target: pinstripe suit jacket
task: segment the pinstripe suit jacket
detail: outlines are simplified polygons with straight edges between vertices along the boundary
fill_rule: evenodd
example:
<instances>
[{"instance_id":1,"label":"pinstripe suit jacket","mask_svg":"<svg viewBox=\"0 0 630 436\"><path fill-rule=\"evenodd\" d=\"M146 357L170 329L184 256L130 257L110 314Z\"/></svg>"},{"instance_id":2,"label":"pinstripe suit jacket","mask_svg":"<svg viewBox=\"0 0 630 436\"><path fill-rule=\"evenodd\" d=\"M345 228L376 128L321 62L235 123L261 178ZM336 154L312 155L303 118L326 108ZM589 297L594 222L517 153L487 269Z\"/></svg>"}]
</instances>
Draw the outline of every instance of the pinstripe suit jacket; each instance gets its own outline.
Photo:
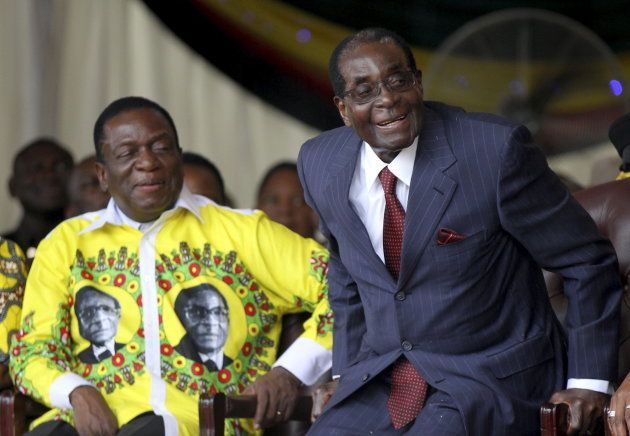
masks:
<instances>
[{"instance_id":1,"label":"pinstripe suit jacket","mask_svg":"<svg viewBox=\"0 0 630 436\"><path fill-rule=\"evenodd\" d=\"M588 214L576 203L553 172L525 128L488 114L474 114L438 103L426 102L424 124L414 165L405 224L400 277L396 283L372 248L366 229L350 204L348 194L362 140L350 128L344 127L328 131L306 142L301 148L298 166L307 201L319 214L323 232L330 242L329 297L335 313L333 371L341 376L339 387L328 405L328 409L347 398L404 354L435 389L445 391L452 397L470 434L520 434L538 429L537 410L553 391L564 388L567 377L613 380L615 376L618 315L620 292L614 249L599 234ZM549 304L539 265L563 274L570 298L567 336L562 333ZM438 246L437 233L446 227L466 236L464 240ZM385 405L374 413L387 413Z\"/></svg>"}]
</instances>

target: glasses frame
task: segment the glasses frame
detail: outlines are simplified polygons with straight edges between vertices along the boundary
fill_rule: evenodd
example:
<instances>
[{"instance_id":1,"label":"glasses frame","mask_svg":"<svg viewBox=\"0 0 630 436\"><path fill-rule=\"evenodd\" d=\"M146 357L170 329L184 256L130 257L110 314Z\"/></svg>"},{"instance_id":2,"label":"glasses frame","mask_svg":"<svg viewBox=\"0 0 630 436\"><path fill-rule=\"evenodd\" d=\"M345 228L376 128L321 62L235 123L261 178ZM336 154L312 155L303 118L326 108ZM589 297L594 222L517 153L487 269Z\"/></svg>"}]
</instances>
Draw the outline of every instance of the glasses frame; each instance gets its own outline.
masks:
<instances>
[{"instance_id":1,"label":"glasses frame","mask_svg":"<svg viewBox=\"0 0 630 436\"><path fill-rule=\"evenodd\" d=\"M340 96L342 99L349 97L352 102L356 104L367 104L372 102L378 98L381 94L383 85L390 93L399 93L406 92L418 83L418 71L408 69L390 74L385 79L374 82L370 82L376 87L377 93L373 96L366 100L361 100L357 101L351 94L362 84L360 84L349 90L343 92ZM409 74L411 76L412 80L411 84L407 87L403 89L399 90L392 90L387 83L387 80L396 74L400 74L401 73Z\"/></svg>"}]
</instances>

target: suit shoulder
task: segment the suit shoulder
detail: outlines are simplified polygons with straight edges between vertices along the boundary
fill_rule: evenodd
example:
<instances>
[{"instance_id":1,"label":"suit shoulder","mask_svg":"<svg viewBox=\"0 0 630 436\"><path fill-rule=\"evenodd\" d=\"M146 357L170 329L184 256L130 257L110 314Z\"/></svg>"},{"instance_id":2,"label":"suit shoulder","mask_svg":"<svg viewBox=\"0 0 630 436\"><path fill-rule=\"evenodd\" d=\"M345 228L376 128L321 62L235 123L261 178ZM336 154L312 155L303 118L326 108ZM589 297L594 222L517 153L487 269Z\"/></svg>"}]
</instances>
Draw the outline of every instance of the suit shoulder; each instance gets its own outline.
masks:
<instances>
[{"instance_id":1,"label":"suit shoulder","mask_svg":"<svg viewBox=\"0 0 630 436\"><path fill-rule=\"evenodd\" d=\"M468 112L460 107L452 106L439 102L426 102L426 106L437 113L447 122L454 122L458 123L465 122L476 124L480 126L492 126L501 129L503 128L509 131L513 130L521 125L498 115L484 112Z\"/></svg>"},{"instance_id":2,"label":"suit shoulder","mask_svg":"<svg viewBox=\"0 0 630 436\"><path fill-rule=\"evenodd\" d=\"M342 126L337 128L325 131L315 137L308 140L302 146L303 149L310 149L320 147L335 146L339 146L340 143L344 143L350 140L357 139L358 137L353 129L345 126Z\"/></svg>"}]
</instances>

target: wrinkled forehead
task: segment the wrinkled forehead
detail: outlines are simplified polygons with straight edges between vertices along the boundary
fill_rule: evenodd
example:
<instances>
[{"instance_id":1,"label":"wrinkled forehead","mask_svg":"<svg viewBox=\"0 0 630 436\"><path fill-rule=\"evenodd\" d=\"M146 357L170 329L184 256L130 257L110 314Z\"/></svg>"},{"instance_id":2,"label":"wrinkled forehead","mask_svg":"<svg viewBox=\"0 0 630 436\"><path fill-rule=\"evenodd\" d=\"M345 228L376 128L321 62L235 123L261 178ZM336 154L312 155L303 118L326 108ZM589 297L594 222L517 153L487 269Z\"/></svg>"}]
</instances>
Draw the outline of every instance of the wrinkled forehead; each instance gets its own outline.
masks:
<instances>
[{"instance_id":1,"label":"wrinkled forehead","mask_svg":"<svg viewBox=\"0 0 630 436\"><path fill-rule=\"evenodd\" d=\"M340 72L346 82L350 83L363 81L365 79L380 77L384 77L395 72L409 69L410 67L404 52L400 47L395 44L387 42L371 42L358 45L352 49L345 52L340 61Z\"/></svg>"}]
</instances>

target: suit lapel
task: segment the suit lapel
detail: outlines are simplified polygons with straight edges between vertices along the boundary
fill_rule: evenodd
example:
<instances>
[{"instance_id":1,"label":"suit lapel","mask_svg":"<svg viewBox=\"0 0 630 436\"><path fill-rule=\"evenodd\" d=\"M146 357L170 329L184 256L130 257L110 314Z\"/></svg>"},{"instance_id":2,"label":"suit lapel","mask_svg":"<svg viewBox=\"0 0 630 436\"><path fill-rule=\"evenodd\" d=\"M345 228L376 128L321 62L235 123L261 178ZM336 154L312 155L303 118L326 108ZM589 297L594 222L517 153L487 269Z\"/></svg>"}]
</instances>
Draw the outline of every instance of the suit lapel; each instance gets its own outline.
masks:
<instances>
[{"instance_id":1,"label":"suit lapel","mask_svg":"<svg viewBox=\"0 0 630 436\"><path fill-rule=\"evenodd\" d=\"M349 199L349 191L362 141L353 131L349 129L350 135L346 137L340 138L340 150L337 159L332 160L330 182L326 190L327 198L331 205L331 209L343 228L343 234L355 247L359 253L364 253L376 277L383 278L388 281L384 288L393 288L394 281L384 264L373 249L367 230L352 206Z\"/></svg>"},{"instance_id":2,"label":"suit lapel","mask_svg":"<svg viewBox=\"0 0 630 436\"><path fill-rule=\"evenodd\" d=\"M413 273L422 253L428 244L435 239L437 224L444 213L454 193L457 183L443 172L456 161L449 145L443 120L438 114L426 107L424 125L419 142L414 165L406 214L402 253L401 270L398 287L403 287Z\"/></svg>"}]
</instances>

